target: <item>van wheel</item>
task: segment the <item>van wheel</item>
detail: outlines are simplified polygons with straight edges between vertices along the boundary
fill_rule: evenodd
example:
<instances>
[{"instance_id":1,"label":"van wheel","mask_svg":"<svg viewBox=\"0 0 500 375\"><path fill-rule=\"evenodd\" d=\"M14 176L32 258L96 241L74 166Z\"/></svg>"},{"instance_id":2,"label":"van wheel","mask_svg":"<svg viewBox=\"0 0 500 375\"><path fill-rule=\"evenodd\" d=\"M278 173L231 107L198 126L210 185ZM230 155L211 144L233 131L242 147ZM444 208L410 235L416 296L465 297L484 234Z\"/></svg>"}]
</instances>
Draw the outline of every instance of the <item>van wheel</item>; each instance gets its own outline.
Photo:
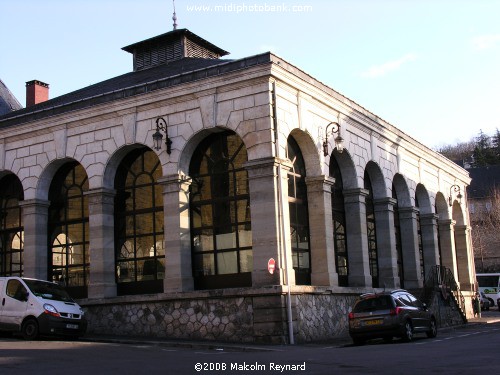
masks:
<instances>
[{"instance_id":1,"label":"van wheel","mask_svg":"<svg viewBox=\"0 0 500 375\"><path fill-rule=\"evenodd\" d=\"M39 332L38 324L36 320L32 318L28 318L23 324L22 327L22 335L25 340L35 340L38 338Z\"/></svg>"}]
</instances>

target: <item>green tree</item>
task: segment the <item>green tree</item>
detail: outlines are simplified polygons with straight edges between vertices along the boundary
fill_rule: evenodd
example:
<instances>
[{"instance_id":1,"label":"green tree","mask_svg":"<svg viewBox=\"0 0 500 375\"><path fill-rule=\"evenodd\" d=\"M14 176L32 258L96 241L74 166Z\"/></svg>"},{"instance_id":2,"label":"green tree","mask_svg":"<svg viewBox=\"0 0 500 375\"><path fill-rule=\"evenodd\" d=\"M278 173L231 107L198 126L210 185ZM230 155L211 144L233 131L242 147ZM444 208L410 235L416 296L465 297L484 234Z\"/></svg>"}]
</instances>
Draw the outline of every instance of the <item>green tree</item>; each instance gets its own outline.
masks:
<instances>
[{"instance_id":1,"label":"green tree","mask_svg":"<svg viewBox=\"0 0 500 375\"><path fill-rule=\"evenodd\" d=\"M491 138L487 135L481 130L476 140L476 145L474 149L473 155L474 159L473 167L479 167L497 164L495 153L492 144Z\"/></svg>"}]
</instances>

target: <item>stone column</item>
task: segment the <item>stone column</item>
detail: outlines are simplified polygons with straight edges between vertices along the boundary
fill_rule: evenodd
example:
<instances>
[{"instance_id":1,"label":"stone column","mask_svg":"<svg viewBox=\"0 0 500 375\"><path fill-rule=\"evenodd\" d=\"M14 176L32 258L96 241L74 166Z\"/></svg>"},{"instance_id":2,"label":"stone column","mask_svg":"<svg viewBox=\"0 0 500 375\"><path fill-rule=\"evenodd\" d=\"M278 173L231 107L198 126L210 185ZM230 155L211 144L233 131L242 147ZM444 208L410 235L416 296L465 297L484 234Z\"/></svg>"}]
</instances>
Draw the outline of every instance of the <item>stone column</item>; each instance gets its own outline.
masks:
<instances>
[{"instance_id":1,"label":"stone column","mask_svg":"<svg viewBox=\"0 0 500 375\"><path fill-rule=\"evenodd\" d=\"M116 192L115 190L101 188L99 189L92 189L84 194L88 196L89 212L89 222L90 280L88 290L88 298L102 298L113 297L117 295L115 273L115 255L114 232L114 199Z\"/></svg>"},{"instance_id":2,"label":"stone column","mask_svg":"<svg viewBox=\"0 0 500 375\"><path fill-rule=\"evenodd\" d=\"M400 282L398 274L397 254L394 221L394 207L397 203L396 199L390 198L376 199L374 203L376 230L377 248L379 275L379 287L400 288Z\"/></svg>"},{"instance_id":3,"label":"stone column","mask_svg":"<svg viewBox=\"0 0 500 375\"><path fill-rule=\"evenodd\" d=\"M333 232L331 193L332 186L334 185L334 178L326 176L320 176L316 177L306 177L308 197L309 222L310 234L311 258L311 284L319 286L338 286L338 275L336 271Z\"/></svg>"},{"instance_id":4,"label":"stone column","mask_svg":"<svg viewBox=\"0 0 500 375\"><path fill-rule=\"evenodd\" d=\"M165 272L164 287L164 292L176 292L189 291L194 289L194 282L192 273L191 252L191 246L189 212L189 188L191 181L189 178L180 174L174 174L162 178L158 182L163 185L164 223Z\"/></svg>"},{"instance_id":5,"label":"stone column","mask_svg":"<svg viewBox=\"0 0 500 375\"><path fill-rule=\"evenodd\" d=\"M456 281L458 282L458 274L456 258L455 245L455 240L454 229L456 222L453 220L441 220L438 222L439 230L439 235L441 251L441 265L447 268L452 272L454 276Z\"/></svg>"},{"instance_id":6,"label":"stone column","mask_svg":"<svg viewBox=\"0 0 500 375\"><path fill-rule=\"evenodd\" d=\"M461 290L465 291L469 291L473 290L473 281L470 276L471 276L470 269L474 267L470 253L468 245L470 243L469 240L470 228L466 225L456 225L455 228L455 245L457 262L458 280Z\"/></svg>"},{"instance_id":7,"label":"stone column","mask_svg":"<svg viewBox=\"0 0 500 375\"><path fill-rule=\"evenodd\" d=\"M440 259L438 241L438 220L439 216L432 213L428 214L420 215L420 223L424 256L424 261L425 275L428 275L431 269L436 266L440 264Z\"/></svg>"},{"instance_id":8,"label":"stone column","mask_svg":"<svg viewBox=\"0 0 500 375\"><path fill-rule=\"evenodd\" d=\"M24 230L24 249L23 262L24 276L38 279L47 280L48 274L48 249L47 245L48 225L48 209L50 205L49 201L37 199L19 201L22 211Z\"/></svg>"},{"instance_id":9,"label":"stone column","mask_svg":"<svg viewBox=\"0 0 500 375\"><path fill-rule=\"evenodd\" d=\"M344 198L344 203L346 215L346 228L348 256L348 278L349 286L363 286L372 287L372 278L370 274L368 251L367 229L366 220L366 198L369 194L368 190L362 189L343 190Z\"/></svg>"},{"instance_id":10,"label":"stone column","mask_svg":"<svg viewBox=\"0 0 500 375\"><path fill-rule=\"evenodd\" d=\"M399 209L400 227L401 235L402 257L404 273L404 286L408 289L414 289L423 287L423 282L421 274L418 235L418 229L417 220L418 208L412 207L400 207Z\"/></svg>"},{"instance_id":11,"label":"stone column","mask_svg":"<svg viewBox=\"0 0 500 375\"><path fill-rule=\"evenodd\" d=\"M290 226L288 198L287 172L291 167L290 162L272 157L248 161L246 167L248 172L249 182L251 213L253 261L252 286L281 285L286 285L288 272L288 285L295 285L295 276L291 254ZM275 271L272 275L268 272L267 265L270 258L276 259Z\"/></svg>"}]
</instances>

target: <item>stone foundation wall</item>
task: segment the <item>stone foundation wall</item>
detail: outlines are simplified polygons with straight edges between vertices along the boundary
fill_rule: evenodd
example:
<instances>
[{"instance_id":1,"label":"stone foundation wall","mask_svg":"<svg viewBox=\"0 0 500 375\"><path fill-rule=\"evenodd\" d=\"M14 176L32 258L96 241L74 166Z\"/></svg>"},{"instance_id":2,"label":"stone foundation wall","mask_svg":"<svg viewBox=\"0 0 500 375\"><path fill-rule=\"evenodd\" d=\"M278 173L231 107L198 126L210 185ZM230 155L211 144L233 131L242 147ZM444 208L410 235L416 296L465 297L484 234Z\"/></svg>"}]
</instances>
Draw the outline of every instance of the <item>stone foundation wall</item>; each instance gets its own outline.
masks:
<instances>
[{"instance_id":1,"label":"stone foundation wall","mask_svg":"<svg viewBox=\"0 0 500 375\"><path fill-rule=\"evenodd\" d=\"M354 303L358 294L352 295L345 295L325 294L323 295L311 294L296 295L296 310L297 314L296 327L296 342L307 342L322 341L335 338L348 336L348 314Z\"/></svg>"},{"instance_id":2,"label":"stone foundation wall","mask_svg":"<svg viewBox=\"0 0 500 375\"><path fill-rule=\"evenodd\" d=\"M202 340L211 340L237 342L254 342L253 302L251 297L240 297L238 298L185 300L168 300L153 302L147 302L93 305L85 308L86 315L89 322L88 333L134 336L150 336L164 338L172 338Z\"/></svg>"},{"instance_id":3,"label":"stone foundation wall","mask_svg":"<svg viewBox=\"0 0 500 375\"><path fill-rule=\"evenodd\" d=\"M92 334L132 336L145 336L163 338L251 343L285 344L289 342L288 334L287 295L280 287L256 289L241 289L205 292L189 292L172 295L126 296L96 300L83 300L79 302L84 309L88 320L88 333ZM294 287L292 295L292 314L295 343L322 341L348 335L348 325L347 314L359 293L334 293L318 287Z\"/></svg>"}]
</instances>

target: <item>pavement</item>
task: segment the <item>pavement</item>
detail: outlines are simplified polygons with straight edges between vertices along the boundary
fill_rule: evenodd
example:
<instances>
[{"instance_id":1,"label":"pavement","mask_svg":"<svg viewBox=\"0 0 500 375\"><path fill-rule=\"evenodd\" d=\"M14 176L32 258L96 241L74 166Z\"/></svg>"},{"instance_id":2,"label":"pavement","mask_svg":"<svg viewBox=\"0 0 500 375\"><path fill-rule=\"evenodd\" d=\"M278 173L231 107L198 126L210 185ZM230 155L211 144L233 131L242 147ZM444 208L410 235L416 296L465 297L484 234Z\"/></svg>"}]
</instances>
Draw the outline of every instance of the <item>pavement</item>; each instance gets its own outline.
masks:
<instances>
[{"instance_id":1,"label":"pavement","mask_svg":"<svg viewBox=\"0 0 500 375\"><path fill-rule=\"evenodd\" d=\"M115 336L109 335L86 334L80 341L93 342L138 345L149 345L178 348L221 351L253 352L270 351L282 351L290 345L261 345L250 343L233 343L210 341L197 341L189 340L148 337ZM469 319L466 325L438 329L444 331L466 328L473 326L491 324L500 322L500 310L496 308L486 311L482 311L479 316ZM298 346L330 345L341 346L346 345L351 343L351 339L347 336L326 341L321 343L301 344Z\"/></svg>"}]
</instances>

